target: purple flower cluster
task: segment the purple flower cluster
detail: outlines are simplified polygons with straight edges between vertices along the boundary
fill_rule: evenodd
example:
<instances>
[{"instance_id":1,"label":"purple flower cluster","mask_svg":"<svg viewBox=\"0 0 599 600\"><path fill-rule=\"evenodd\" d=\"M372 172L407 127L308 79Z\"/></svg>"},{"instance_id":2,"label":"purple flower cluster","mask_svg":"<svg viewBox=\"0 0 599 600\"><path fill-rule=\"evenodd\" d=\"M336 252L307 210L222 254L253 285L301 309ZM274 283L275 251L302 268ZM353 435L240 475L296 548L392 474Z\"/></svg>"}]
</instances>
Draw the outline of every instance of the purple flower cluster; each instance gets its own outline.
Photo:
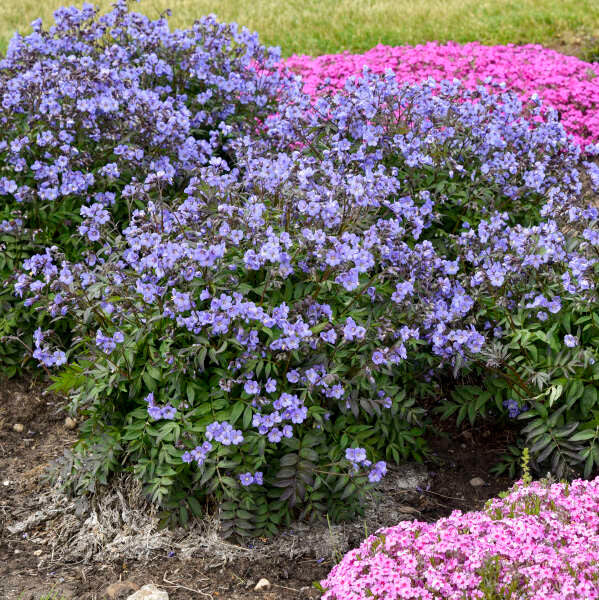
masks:
<instances>
[{"instance_id":1,"label":"purple flower cluster","mask_svg":"<svg viewBox=\"0 0 599 600\"><path fill-rule=\"evenodd\" d=\"M97 243L112 214L119 220L128 217L134 197L141 194L143 204L166 186L182 186L198 165L206 164L215 152L226 147L229 140L267 117L293 82L280 71L278 49L260 46L257 36L244 28L217 22L213 16L202 17L191 29L170 31L166 17L153 21L129 10L127 0L117 0L109 13L102 15L92 6L61 8L54 13L55 24L45 30L40 20L33 23L33 33L27 36L15 34L0 64L0 123L3 131L0 141L0 228L16 235L25 243L39 227L47 240L62 239L68 247L72 223L87 243ZM66 222L50 217L62 205L67 209Z\"/></svg>"},{"instance_id":2,"label":"purple flower cluster","mask_svg":"<svg viewBox=\"0 0 599 600\"><path fill-rule=\"evenodd\" d=\"M157 128L148 147L164 149L176 143L178 126L186 129L176 151L138 154L142 146L118 141L95 175L118 181L132 164L138 165L121 190L132 211L124 223L114 219L110 189L82 203L80 236L88 251L82 261L71 260L54 245L26 261L15 286L17 294L51 314L71 318L80 341L76 351L117 363L136 385L140 377L115 350L125 339L147 340L169 383L189 396L189 412L177 399L159 409L151 393L146 399L152 419L175 419L183 431L175 450L213 484L215 464L230 487L262 482L262 477L251 470L264 463L268 482L281 472L286 500L305 499L315 479L315 463L337 455L336 474L366 469L369 483L377 483L387 470L381 455L382 438L353 449L351 439L338 445L345 432L399 421L394 411L402 372L420 378L423 352L427 354L426 378L477 361L502 338L499 322L520 310L543 322L542 314L557 315L566 297L595 298L597 260L594 233L599 212L584 195L579 148L572 145L554 113L539 121L539 101L525 105L511 93L492 94L484 87L468 92L455 81L404 86L391 75L348 82L343 92L314 101L289 85L273 113L263 117L258 130L236 131L226 146L226 158L209 155L216 143L190 134L216 118L218 135L229 136L231 126L189 100L191 87L170 74L168 60L149 53L133 61L134 90L148 91L141 83L161 81L156 106L144 107L144 125ZM196 48L185 56L184 74L205 73L206 56L193 41L219 25L204 20L190 32L169 33L163 22L152 25L114 9L135 34L148 26L166 47ZM131 99L115 108L105 94L91 112L120 123ZM46 345L39 359L51 367L57 360ZM107 51L121 67L119 47ZM231 115L237 110L225 102L224 114ZM98 126L90 115L90 132Z\"/></svg>"},{"instance_id":3,"label":"purple flower cluster","mask_svg":"<svg viewBox=\"0 0 599 600\"><path fill-rule=\"evenodd\" d=\"M517 417L521 413L526 411L526 406L522 406L514 399L510 398L510 399L503 401L503 405L508 411L508 416L513 419Z\"/></svg>"},{"instance_id":4,"label":"purple flower cluster","mask_svg":"<svg viewBox=\"0 0 599 600\"><path fill-rule=\"evenodd\" d=\"M356 447L358 448L347 448L345 452L345 459L351 463L354 471L358 471L360 467L367 468L372 466L368 473L368 478L371 483L378 483L387 472L387 466L385 461L380 461L372 465L371 461L367 459L365 448Z\"/></svg>"},{"instance_id":5,"label":"purple flower cluster","mask_svg":"<svg viewBox=\"0 0 599 600\"><path fill-rule=\"evenodd\" d=\"M44 334L39 327L34 333L33 337L35 348L33 352L33 357L41 363L49 367L58 367L66 363L67 360L66 355L63 351L56 349L51 351L49 344L44 343Z\"/></svg>"},{"instance_id":6,"label":"purple flower cluster","mask_svg":"<svg viewBox=\"0 0 599 600\"><path fill-rule=\"evenodd\" d=\"M263 473L257 470L254 474L247 472L239 475L239 479L242 485L245 487L249 486L253 484L259 485L263 485Z\"/></svg>"},{"instance_id":7,"label":"purple flower cluster","mask_svg":"<svg viewBox=\"0 0 599 600\"><path fill-rule=\"evenodd\" d=\"M190 463L195 460L199 466L203 465L210 452L213 448L213 446L210 442L206 441L202 445L196 446L193 450L184 452L182 456L182 461L186 463Z\"/></svg>"},{"instance_id":8,"label":"purple flower cluster","mask_svg":"<svg viewBox=\"0 0 599 600\"><path fill-rule=\"evenodd\" d=\"M168 420L174 420L177 414L177 410L169 403L163 406L156 405L154 399L154 395L151 391L144 399L148 406L147 411L151 419L155 420L159 420L163 419Z\"/></svg>"},{"instance_id":9,"label":"purple flower cluster","mask_svg":"<svg viewBox=\"0 0 599 600\"><path fill-rule=\"evenodd\" d=\"M272 443L276 443L280 442L282 438L289 438L293 437L293 428L292 424L302 424L308 415L307 409L297 395L293 395L283 391L278 398L271 402L265 400L261 402L253 416L252 425L257 428L258 432L262 435L267 435L268 440ZM265 407L270 407L270 412L264 413Z\"/></svg>"},{"instance_id":10,"label":"purple flower cluster","mask_svg":"<svg viewBox=\"0 0 599 600\"><path fill-rule=\"evenodd\" d=\"M123 332L117 331L111 336L104 335L99 328L96 333L96 344L105 354L109 354L113 352L117 346L119 344L124 342L124 337Z\"/></svg>"},{"instance_id":11,"label":"purple flower cluster","mask_svg":"<svg viewBox=\"0 0 599 600\"><path fill-rule=\"evenodd\" d=\"M205 435L207 440L221 443L225 446L241 444L244 440L242 432L240 430L236 430L227 422L219 422L215 421L206 427Z\"/></svg>"},{"instance_id":12,"label":"purple flower cluster","mask_svg":"<svg viewBox=\"0 0 599 600\"><path fill-rule=\"evenodd\" d=\"M359 466L368 466L372 463L366 459L367 457L365 449L358 447L356 448L350 448L346 449L345 453L345 457L354 467L357 470Z\"/></svg>"},{"instance_id":13,"label":"purple flower cluster","mask_svg":"<svg viewBox=\"0 0 599 600\"><path fill-rule=\"evenodd\" d=\"M570 334L568 334L564 336L564 343L567 347L572 348L576 347L578 345L578 341L577 337Z\"/></svg>"},{"instance_id":14,"label":"purple flower cluster","mask_svg":"<svg viewBox=\"0 0 599 600\"><path fill-rule=\"evenodd\" d=\"M380 481L384 477L387 472L387 466L385 461L379 461L374 464L370 471L369 470L368 478L371 483L376 483Z\"/></svg>"}]
</instances>

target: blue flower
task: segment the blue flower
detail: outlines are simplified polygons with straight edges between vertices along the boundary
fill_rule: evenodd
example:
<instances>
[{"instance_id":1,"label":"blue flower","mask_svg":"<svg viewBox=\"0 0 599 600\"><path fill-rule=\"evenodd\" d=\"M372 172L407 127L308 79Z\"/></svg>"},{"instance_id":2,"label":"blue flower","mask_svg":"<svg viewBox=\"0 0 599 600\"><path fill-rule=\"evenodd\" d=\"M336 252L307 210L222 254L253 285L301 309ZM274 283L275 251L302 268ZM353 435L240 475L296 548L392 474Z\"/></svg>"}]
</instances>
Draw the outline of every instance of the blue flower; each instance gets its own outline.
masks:
<instances>
[{"instance_id":1,"label":"blue flower","mask_svg":"<svg viewBox=\"0 0 599 600\"><path fill-rule=\"evenodd\" d=\"M253 475L249 472L245 473L238 476L242 485L246 487L249 486L253 483L254 483L254 479Z\"/></svg>"},{"instance_id":2,"label":"blue flower","mask_svg":"<svg viewBox=\"0 0 599 600\"><path fill-rule=\"evenodd\" d=\"M572 348L576 347L577 346L579 342L577 337L569 334L564 335L564 343L567 347Z\"/></svg>"},{"instance_id":3,"label":"blue flower","mask_svg":"<svg viewBox=\"0 0 599 600\"><path fill-rule=\"evenodd\" d=\"M378 482L383 478L387 471L387 466L385 461L380 461L375 463L369 472L368 478L371 483L374 483Z\"/></svg>"}]
</instances>

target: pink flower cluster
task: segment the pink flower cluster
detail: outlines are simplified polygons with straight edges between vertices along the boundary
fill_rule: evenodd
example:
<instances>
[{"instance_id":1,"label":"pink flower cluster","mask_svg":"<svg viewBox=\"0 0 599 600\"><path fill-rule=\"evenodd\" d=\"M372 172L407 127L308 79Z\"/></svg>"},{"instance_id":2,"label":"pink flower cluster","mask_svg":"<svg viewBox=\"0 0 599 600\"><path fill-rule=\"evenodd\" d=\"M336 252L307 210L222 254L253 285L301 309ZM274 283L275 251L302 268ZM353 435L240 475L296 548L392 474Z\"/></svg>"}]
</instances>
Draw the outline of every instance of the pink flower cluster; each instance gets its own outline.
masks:
<instances>
[{"instance_id":1,"label":"pink flower cluster","mask_svg":"<svg viewBox=\"0 0 599 600\"><path fill-rule=\"evenodd\" d=\"M506 88L519 94L523 100L537 93L546 104L558 110L565 129L573 135L577 143L583 145L599 142L599 65L585 62L575 57L567 56L538 45L525 45L487 46L476 43L465 44L429 42L423 45L391 47L380 44L363 54L345 53L315 57L292 55L285 64L294 72L303 76L304 92L315 95L325 79L330 78L329 88L340 89L350 76L361 75L364 66L376 73L383 73L388 69L393 70L402 82L417 83L431 77L437 80L458 78L471 90L488 78L498 84L505 83Z\"/></svg>"},{"instance_id":2,"label":"pink flower cluster","mask_svg":"<svg viewBox=\"0 0 599 600\"><path fill-rule=\"evenodd\" d=\"M506 498L491 500L484 511L463 514L459 510L433 524L407 520L394 527L383 529L364 541L360 547L349 552L321 584L325 590L322 600L367 600L431 599L458 600L501 598L516 598L530 600L589 600L599 598L599 477L593 481L576 480L571 484L543 484L536 482L528 486L518 483Z\"/></svg>"}]
</instances>

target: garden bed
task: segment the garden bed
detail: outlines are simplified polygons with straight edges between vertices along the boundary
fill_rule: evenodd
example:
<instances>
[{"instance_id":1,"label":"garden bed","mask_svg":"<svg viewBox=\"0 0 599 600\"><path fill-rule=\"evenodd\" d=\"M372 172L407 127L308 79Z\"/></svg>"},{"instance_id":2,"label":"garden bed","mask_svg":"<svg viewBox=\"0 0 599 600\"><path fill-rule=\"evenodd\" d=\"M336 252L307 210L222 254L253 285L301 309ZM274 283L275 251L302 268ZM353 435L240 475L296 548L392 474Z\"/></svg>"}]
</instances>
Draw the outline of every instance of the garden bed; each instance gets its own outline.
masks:
<instances>
[{"instance_id":1,"label":"garden bed","mask_svg":"<svg viewBox=\"0 0 599 600\"><path fill-rule=\"evenodd\" d=\"M364 54L290 58L287 64L303 81L281 68L280 52L260 45L256 34L208 16L188 30L170 30L166 18L151 22L120 0L106 16L89 7L60 9L50 30L38 19L29 38L15 37L1 65L0 146L0 341L0 557L3 561L0 596L22 600L126 598L138 587L152 582L176 598L319 598L314 582L322 581L328 599L395 597L397 584L428 588L419 597L463 600L464 580L441 583L433 570L472 568L471 597L511 597L513 590L543 600L546 589L497 571L501 561L535 570L512 547L495 557L494 534L504 513L482 514L484 502L508 489L521 468L525 484L549 471L559 479L591 478L599 467L599 295L599 171L598 66L532 45L377 46ZM560 542L576 553L595 513L595 488L572 484L586 499ZM478 549L451 537L450 547L434 532L462 517L490 525L490 541L458 523L455 531ZM523 517L549 518L535 537L551 544L552 522L536 498ZM408 571L397 571L406 549L431 541L431 553L407 557ZM599 542L593 540L595 556L579 573L595 580ZM24 347L42 370L22 371ZM413 528L415 537L392 546L393 537ZM386 571L387 549L397 552L397 565ZM322 82L338 92L323 95Z\"/></svg>"},{"instance_id":2,"label":"garden bed","mask_svg":"<svg viewBox=\"0 0 599 600\"><path fill-rule=\"evenodd\" d=\"M317 598L319 594L311 584L324 578L339 557L377 528L411 518L432 522L456 509L479 510L485 501L511 486L509 477L492 477L488 472L512 441L513 431L482 428L457 430L447 423L438 425L445 435L427 438L431 448L445 459L440 463L394 468L382 482L377 496L371 499L365 520L329 527L325 524L295 525L271 541L255 540L243 548L227 542L211 538L212 551L201 550L206 543L206 523L195 525L189 533L166 534L157 544L163 546L149 551L147 557L136 559L134 544L126 551L117 543L112 546L116 558L109 560L105 548L120 535L132 535L124 523L120 532L112 530L113 539L97 543L91 556L67 559L58 556L77 545L73 535L53 551L52 546L35 541L62 535L57 527L73 526L67 518L73 500L49 498L48 486L43 478L49 464L76 440L75 432L66 428L59 398L42 394L42 387L33 381L3 381L0 392L0 533L0 596L17 600L36 600L51 589L66 599L99 599L107 597L105 588L118 581L131 581L140 586L151 582L168 591L170 600L210 597L231 600L254 597L282 600ZM39 514L40 506L50 512L54 501L54 516L17 533L11 533L10 528ZM184 556L168 548L185 547L184 536L205 536L194 553ZM268 591L256 592L252 589L261 578L267 578L272 585ZM131 498L131 512L143 508L143 500ZM486 481L483 487L473 487L469 482L476 476ZM108 499L116 491L114 486L98 494ZM80 517L83 529L91 511L88 507ZM134 486L125 482L121 490L134 492ZM24 424L23 432L13 431L14 423ZM411 487L403 490L396 487L399 480Z\"/></svg>"}]
</instances>

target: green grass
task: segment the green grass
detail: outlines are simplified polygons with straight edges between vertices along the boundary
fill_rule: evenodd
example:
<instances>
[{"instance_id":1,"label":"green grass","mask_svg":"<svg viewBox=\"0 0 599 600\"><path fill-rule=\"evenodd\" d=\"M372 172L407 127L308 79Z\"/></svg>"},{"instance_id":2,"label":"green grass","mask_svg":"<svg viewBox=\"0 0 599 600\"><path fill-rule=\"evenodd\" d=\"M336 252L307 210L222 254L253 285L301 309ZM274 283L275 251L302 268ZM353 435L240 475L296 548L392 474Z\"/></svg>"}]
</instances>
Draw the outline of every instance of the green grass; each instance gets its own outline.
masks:
<instances>
[{"instance_id":1,"label":"green grass","mask_svg":"<svg viewBox=\"0 0 599 600\"><path fill-rule=\"evenodd\" d=\"M318 54L339 52L343 50L364 51L379 43L394 45L415 44L431 40L464 42L478 40L485 44L524 43L530 42L552 44L559 38L578 45L577 39L599 39L599 0L594 0L142 0L135 9L154 17L169 6L173 11L172 26L186 27L201 15L213 12L222 20L237 22L259 32L263 43L281 46L285 56L294 53ZM0 50L15 31L27 32L31 21L41 16L47 24L52 21L52 12L59 6L73 3L68 0L0 0ZM100 7L110 7L110 0L97 0Z\"/></svg>"}]
</instances>

